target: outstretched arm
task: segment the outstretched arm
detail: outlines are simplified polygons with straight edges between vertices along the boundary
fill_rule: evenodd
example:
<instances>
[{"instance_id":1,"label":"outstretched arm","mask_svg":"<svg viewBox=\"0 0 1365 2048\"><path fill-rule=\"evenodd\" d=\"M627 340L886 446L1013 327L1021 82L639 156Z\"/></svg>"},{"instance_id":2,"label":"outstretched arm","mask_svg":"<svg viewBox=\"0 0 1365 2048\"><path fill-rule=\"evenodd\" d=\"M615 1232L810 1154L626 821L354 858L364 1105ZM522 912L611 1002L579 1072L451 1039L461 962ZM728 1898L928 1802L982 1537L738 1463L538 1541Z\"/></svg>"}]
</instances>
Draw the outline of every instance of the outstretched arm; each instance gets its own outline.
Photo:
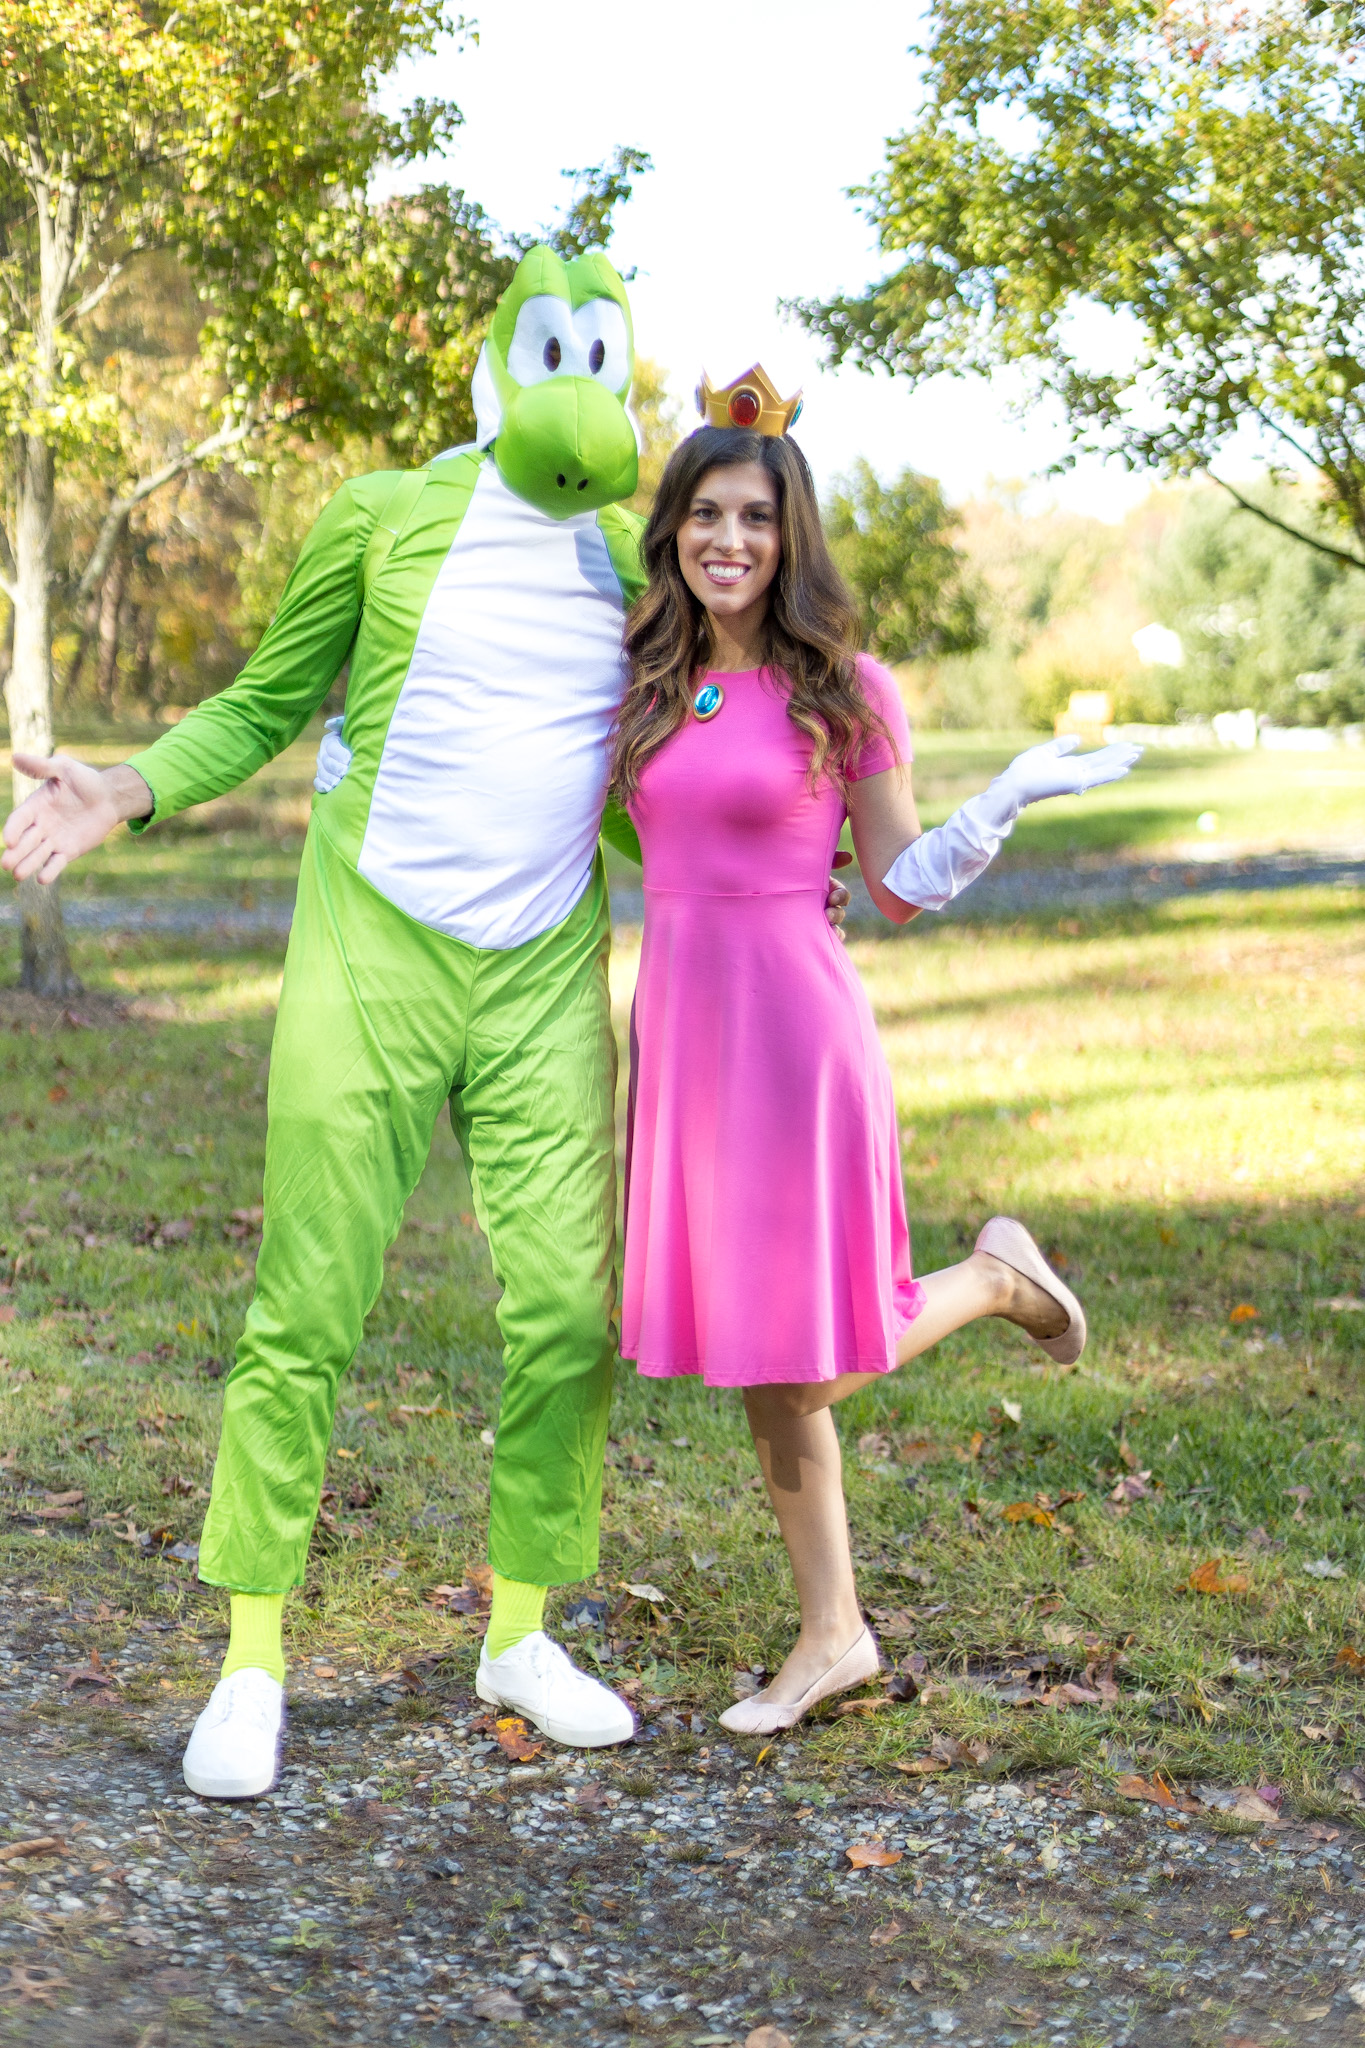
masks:
<instances>
[{"instance_id":1,"label":"outstretched arm","mask_svg":"<svg viewBox=\"0 0 1365 2048\"><path fill-rule=\"evenodd\" d=\"M1124 777L1141 756L1142 748L1121 742L1078 756L1074 736L1040 744L1017 757L979 796L970 799L941 826L925 834L919 829L907 772L892 770L851 786L849 808L860 863L872 898L891 920L904 924L921 909L941 910L988 867L1025 806L1052 797L1078 794Z\"/></svg>"},{"instance_id":2,"label":"outstretched arm","mask_svg":"<svg viewBox=\"0 0 1365 2048\"><path fill-rule=\"evenodd\" d=\"M99 845L119 823L149 817L155 803L149 786L136 770L124 764L100 771L61 753L48 759L16 753L14 767L41 785L11 814L4 827L4 851L0 864L20 881L36 877L42 883L54 882L69 862Z\"/></svg>"}]
</instances>

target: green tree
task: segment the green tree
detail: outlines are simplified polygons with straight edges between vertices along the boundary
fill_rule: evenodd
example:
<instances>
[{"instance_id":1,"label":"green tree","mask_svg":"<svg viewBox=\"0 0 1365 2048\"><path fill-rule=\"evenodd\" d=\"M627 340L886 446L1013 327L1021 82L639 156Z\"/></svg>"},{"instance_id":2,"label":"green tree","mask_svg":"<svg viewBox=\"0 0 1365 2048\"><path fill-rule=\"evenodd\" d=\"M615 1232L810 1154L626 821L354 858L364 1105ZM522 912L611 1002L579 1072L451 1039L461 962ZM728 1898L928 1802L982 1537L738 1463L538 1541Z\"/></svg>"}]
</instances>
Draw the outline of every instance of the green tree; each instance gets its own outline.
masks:
<instances>
[{"instance_id":1,"label":"green tree","mask_svg":"<svg viewBox=\"0 0 1365 2048\"><path fill-rule=\"evenodd\" d=\"M667 460L682 436L679 407L668 391L665 370L651 358L637 356L629 408L638 427L641 442L638 489L629 502L632 509L648 514L652 507Z\"/></svg>"},{"instance_id":2,"label":"green tree","mask_svg":"<svg viewBox=\"0 0 1365 2048\"><path fill-rule=\"evenodd\" d=\"M443 0L188 1L175 9L140 0L0 0L0 487L0 584L13 609L13 647L6 692L13 744L32 754L51 750L51 636L58 477L72 465L105 478L106 504L74 601L79 611L101 587L136 507L189 471L228 457L272 425L307 431L382 433L417 454L428 446L443 409L456 425L477 336L510 266L478 207L443 186L379 207L364 196L377 165L421 159L444 145L460 118L449 102L417 102L393 119L375 110L372 89L394 64L451 29ZM203 343L221 385L216 417L203 437L141 474L119 390L91 349L92 316L130 266L175 249L212 305ZM20 885L24 984L54 994L73 986L55 890Z\"/></svg>"},{"instance_id":3,"label":"green tree","mask_svg":"<svg viewBox=\"0 0 1365 2048\"><path fill-rule=\"evenodd\" d=\"M883 366L917 384L941 372L989 374L1007 363L1027 366L1035 388L1062 401L1079 449L1106 450L1177 475L1205 469L1241 425L1251 423L1275 436L1286 457L1314 466L1338 520L1336 535L1293 528L1310 546L1365 565L1365 357L1358 342L1365 313L1365 65L1358 41L1365 10L1282 0L1244 9L1202 0L1171 8L1143 0L937 0L925 46L924 105L909 129L889 142L883 170L861 193L894 269L866 293L800 309L836 360ZM1078 308L1120 315L1137 342L1131 369L1097 371ZM1281 514L1254 500L1250 508L1274 522Z\"/></svg>"},{"instance_id":4,"label":"green tree","mask_svg":"<svg viewBox=\"0 0 1365 2048\"><path fill-rule=\"evenodd\" d=\"M858 458L849 474L835 482L824 508L824 522L835 560L861 605L865 646L882 660L897 662L972 651L981 641L977 592L951 535L958 519L945 503L938 482L906 467L891 484L883 484L866 458Z\"/></svg>"},{"instance_id":5,"label":"green tree","mask_svg":"<svg viewBox=\"0 0 1365 2048\"><path fill-rule=\"evenodd\" d=\"M1185 656L1181 667L1164 673L1165 688L1173 709L1205 715L1249 706L1280 724L1312 724L1365 719L1365 580L1320 553L1288 546L1267 524L1248 520L1220 493L1207 489L1190 493L1146 564L1138 586L1152 616L1178 631ZM1265 487L1261 504L1286 523L1310 528L1316 509L1302 489Z\"/></svg>"}]
</instances>

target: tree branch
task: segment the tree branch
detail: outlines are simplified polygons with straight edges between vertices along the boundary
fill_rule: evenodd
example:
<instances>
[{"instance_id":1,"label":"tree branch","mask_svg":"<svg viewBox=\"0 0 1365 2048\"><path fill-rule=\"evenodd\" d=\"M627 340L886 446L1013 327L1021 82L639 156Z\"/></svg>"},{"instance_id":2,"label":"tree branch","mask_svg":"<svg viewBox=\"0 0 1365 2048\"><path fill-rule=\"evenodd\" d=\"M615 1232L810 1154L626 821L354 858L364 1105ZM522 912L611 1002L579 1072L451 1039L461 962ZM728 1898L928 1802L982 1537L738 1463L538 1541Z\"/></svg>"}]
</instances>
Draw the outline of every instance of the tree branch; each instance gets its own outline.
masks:
<instances>
[{"instance_id":1,"label":"tree branch","mask_svg":"<svg viewBox=\"0 0 1365 2048\"><path fill-rule=\"evenodd\" d=\"M1305 544L1330 558L1365 571L1365 559L1335 546L1293 526L1246 498L1232 485L1209 470L1206 474L1236 501L1241 508L1268 523L1290 537Z\"/></svg>"},{"instance_id":2,"label":"tree branch","mask_svg":"<svg viewBox=\"0 0 1365 2048\"><path fill-rule=\"evenodd\" d=\"M73 611L87 604L102 583L120 537L134 509L149 496L203 462L247 440L256 431L260 416L251 408L236 425L219 430L139 482L108 509L72 602Z\"/></svg>"}]
</instances>

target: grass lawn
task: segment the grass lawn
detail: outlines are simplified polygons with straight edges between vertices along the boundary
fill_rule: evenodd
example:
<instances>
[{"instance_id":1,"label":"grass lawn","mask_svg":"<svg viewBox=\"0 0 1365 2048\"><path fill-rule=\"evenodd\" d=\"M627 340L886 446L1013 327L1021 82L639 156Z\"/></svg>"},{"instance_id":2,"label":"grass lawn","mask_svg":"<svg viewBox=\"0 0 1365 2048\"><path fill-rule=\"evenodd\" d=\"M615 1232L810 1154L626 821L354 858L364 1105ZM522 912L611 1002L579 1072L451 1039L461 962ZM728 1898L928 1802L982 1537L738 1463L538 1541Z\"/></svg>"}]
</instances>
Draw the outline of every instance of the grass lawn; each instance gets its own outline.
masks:
<instances>
[{"instance_id":1,"label":"grass lawn","mask_svg":"<svg viewBox=\"0 0 1365 2048\"><path fill-rule=\"evenodd\" d=\"M953 1260L995 1210L1024 1216L1087 1301L1093 1340L1079 1369L1063 1374L1005 1326L978 1327L838 1410L862 1592L892 1653L928 1687L917 1701L808 1724L797 1736L813 1777L854 1760L888 1768L923 1754L935 1733L988 1744L994 1770L1081 1766L1099 1790L1128 1768L1231 1784L1273 1782L1309 1812L1342 1807L1341 1774L1364 1759L1365 1623L1358 1586L1365 1518L1362 992L1363 892L1342 888L1209 897L1005 927L923 920L903 934L853 942L895 1073L917 1266ZM0 1006L0 1459L6 1576L92 1611L110 1651L139 1617L178 1615L155 1683L187 1701L202 1682L198 1646L225 1632L225 1604L172 1549L196 1540L214 1453L222 1380L248 1297L261 1186L265 1076L281 959L278 948L113 933L75 943L87 985L127 1004L121 1015L93 997L59 1024L16 997ZM450 1128L444 1120L340 1405L307 1588L289 1607L291 1654L375 1670L439 1652L472 1671L473 1625L425 1597L483 1558L486 1477L500 1380L494 1290ZM606 1637L577 1640L640 1695L712 1715L730 1699L733 1670L777 1663L795 1625L789 1572L756 1477L738 1398L641 1382L623 1369L614 1408L600 1592L613 1604ZM1129 857L1194 836L1193 817L1213 807L1239 844L1345 844L1358 803L1344 783L1299 784L1310 763L1256 756L1162 761L1131 785L1020 831L1021 854L1068 847ZM287 891L297 857L309 761L300 748L211 826L111 844L80 887ZM919 778L931 819L1013 749L930 734ZM623 1029L636 958L627 934L616 947L614 985ZM1339 755L1310 772L1365 775ZM1103 1696L1097 1705L1056 1692L1066 1682Z\"/></svg>"}]
</instances>

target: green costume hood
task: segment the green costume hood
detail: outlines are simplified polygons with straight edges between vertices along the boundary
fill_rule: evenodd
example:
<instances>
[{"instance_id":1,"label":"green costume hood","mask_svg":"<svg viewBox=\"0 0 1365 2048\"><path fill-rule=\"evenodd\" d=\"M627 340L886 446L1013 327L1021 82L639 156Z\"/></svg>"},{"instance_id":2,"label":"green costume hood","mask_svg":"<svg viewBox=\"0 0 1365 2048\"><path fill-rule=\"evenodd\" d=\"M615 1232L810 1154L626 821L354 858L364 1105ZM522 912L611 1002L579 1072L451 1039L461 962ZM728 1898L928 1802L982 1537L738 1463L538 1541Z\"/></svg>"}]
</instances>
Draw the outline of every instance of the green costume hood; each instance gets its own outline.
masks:
<instances>
[{"instance_id":1,"label":"green costume hood","mask_svg":"<svg viewBox=\"0 0 1365 2048\"><path fill-rule=\"evenodd\" d=\"M600 251L565 261L547 246L536 246L521 261L496 310L472 380L479 447L491 446L497 468L512 491L556 519L600 508L632 495L637 483L637 443L625 406L633 374L633 331L623 281Z\"/></svg>"}]
</instances>

